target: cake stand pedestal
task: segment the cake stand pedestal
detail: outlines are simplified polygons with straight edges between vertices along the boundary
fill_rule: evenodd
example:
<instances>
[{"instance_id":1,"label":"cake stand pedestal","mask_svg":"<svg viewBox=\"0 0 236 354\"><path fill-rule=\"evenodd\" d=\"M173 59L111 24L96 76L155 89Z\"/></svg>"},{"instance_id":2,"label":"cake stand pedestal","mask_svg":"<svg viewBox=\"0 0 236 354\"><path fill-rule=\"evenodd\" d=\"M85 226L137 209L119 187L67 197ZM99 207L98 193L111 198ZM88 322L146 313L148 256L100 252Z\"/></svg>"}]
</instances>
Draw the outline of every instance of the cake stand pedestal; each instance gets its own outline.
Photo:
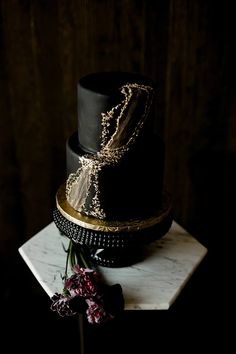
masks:
<instances>
[{"instance_id":1,"label":"cake stand pedestal","mask_svg":"<svg viewBox=\"0 0 236 354\"><path fill-rule=\"evenodd\" d=\"M117 267L128 266L138 262L143 258L143 246L164 236L170 228L173 218L170 197L168 193L163 193L161 206L150 216L142 219L135 219L119 221L111 220L103 220L81 214L71 207L66 198L65 185L62 185L58 190L56 197L56 207L53 213L53 219L60 232L76 243L87 246L90 250L91 257L96 264L109 267Z\"/></svg>"},{"instance_id":2,"label":"cake stand pedestal","mask_svg":"<svg viewBox=\"0 0 236 354\"><path fill-rule=\"evenodd\" d=\"M174 302L196 269L207 253L207 249L177 223L173 221L171 228L165 236L145 246L145 258L140 262L132 266L119 268L114 268L98 266L99 271L108 285L118 283L122 286L125 302L125 310L167 310ZM62 246L67 247L69 242L68 238L61 235L53 221L19 248L20 254L47 294L52 297L55 292L61 292L63 287L63 281L61 277L64 273L65 267L66 255ZM80 325L81 337L83 328ZM146 326L143 322L139 326ZM83 347L80 354L84 353Z\"/></svg>"}]
</instances>

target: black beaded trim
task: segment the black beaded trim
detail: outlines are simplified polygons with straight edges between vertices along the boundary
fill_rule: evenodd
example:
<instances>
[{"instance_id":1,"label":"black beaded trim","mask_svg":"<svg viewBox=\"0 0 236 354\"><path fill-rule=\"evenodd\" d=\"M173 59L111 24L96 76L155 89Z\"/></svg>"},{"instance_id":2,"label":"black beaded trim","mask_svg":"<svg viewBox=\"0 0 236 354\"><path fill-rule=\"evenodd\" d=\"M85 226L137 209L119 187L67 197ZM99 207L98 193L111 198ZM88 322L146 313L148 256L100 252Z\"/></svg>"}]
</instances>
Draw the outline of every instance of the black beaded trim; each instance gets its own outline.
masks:
<instances>
[{"instance_id":1,"label":"black beaded trim","mask_svg":"<svg viewBox=\"0 0 236 354\"><path fill-rule=\"evenodd\" d=\"M53 212L53 219L58 229L69 238L76 243L84 244L90 247L103 248L125 248L136 245L141 244L145 244L153 241L160 238L166 234L171 226L173 218L171 212L159 223L149 228L138 231L114 233L110 232L105 232L87 229L80 226L70 221L63 216L56 207Z\"/></svg>"}]
</instances>

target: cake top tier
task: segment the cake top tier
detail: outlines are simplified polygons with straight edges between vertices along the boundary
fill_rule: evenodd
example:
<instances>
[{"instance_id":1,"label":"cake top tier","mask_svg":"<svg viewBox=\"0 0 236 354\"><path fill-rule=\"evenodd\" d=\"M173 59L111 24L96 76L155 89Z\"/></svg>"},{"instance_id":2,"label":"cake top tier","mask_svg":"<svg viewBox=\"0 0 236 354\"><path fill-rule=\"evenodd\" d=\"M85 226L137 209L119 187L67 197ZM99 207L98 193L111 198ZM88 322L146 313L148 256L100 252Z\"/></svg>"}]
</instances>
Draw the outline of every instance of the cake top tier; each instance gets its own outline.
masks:
<instances>
[{"instance_id":1,"label":"cake top tier","mask_svg":"<svg viewBox=\"0 0 236 354\"><path fill-rule=\"evenodd\" d=\"M150 79L137 73L123 72L99 72L82 77L79 81L77 95L78 93L78 139L81 149L89 153L96 153L101 150L102 140L103 120L103 115L113 111L118 106L121 111L123 106L128 99L127 96L131 96L133 92L129 94L125 95L125 91L129 89L129 85L146 86L153 89L155 88L154 82ZM130 113L133 109L135 115L134 124L143 114L145 107L144 93L140 90L138 95L134 91L134 99L139 100L139 104L135 107L131 108ZM124 91L121 89L126 87Z\"/></svg>"}]
</instances>

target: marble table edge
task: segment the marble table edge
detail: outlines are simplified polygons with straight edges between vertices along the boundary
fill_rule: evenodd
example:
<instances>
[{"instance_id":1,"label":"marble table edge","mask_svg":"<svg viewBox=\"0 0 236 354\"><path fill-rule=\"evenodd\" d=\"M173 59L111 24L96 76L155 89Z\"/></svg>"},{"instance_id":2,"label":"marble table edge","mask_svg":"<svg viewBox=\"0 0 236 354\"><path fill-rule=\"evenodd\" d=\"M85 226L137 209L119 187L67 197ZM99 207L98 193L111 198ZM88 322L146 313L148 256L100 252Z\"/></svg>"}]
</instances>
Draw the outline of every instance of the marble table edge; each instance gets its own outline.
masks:
<instances>
[{"instance_id":1,"label":"marble table edge","mask_svg":"<svg viewBox=\"0 0 236 354\"><path fill-rule=\"evenodd\" d=\"M195 241L201 245L201 256L199 256L198 261L196 261L192 270L186 277L179 288L175 293L169 300L168 302L161 302L153 304L142 303L136 304L129 302L125 304L125 310L151 310L168 310L175 301L182 291L188 281L206 255L208 251L206 247L204 246L191 235L181 226L175 222L173 222L178 231L182 233L190 235ZM30 243L31 239L27 240L22 246L18 248L19 253L35 277L49 297L53 297L54 293L50 287L50 283L48 286L47 284L37 271L37 270L31 260L26 254L24 249L26 244ZM46 229L50 224L45 227ZM39 232L41 232L45 229L43 229Z\"/></svg>"},{"instance_id":2,"label":"marble table edge","mask_svg":"<svg viewBox=\"0 0 236 354\"><path fill-rule=\"evenodd\" d=\"M168 310L179 296L182 291L183 290L195 271L196 271L198 267L201 263L202 261L205 257L208 252L208 250L205 246L201 245L204 252L199 260L195 265L195 266L189 274L174 295L170 300L168 304L168 302L164 302L157 304L159 305L154 304L150 304L142 303L138 305L133 305L131 302L129 305L129 303L125 305L125 310L129 310L127 311L134 310L145 310L149 311L154 310Z\"/></svg>"},{"instance_id":3,"label":"marble table edge","mask_svg":"<svg viewBox=\"0 0 236 354\"><path fill-rule=\"evenodd\" d=\"M39 274L33 265L31 261L24 252L23 248L21 247L17 249L19 250L18 251L25 262L26 264L29 268L34 276L46 293L50 298L54 295L54 291L53 293L52 291L43 280L43 279Z\"/></svg>"}]
</instances>

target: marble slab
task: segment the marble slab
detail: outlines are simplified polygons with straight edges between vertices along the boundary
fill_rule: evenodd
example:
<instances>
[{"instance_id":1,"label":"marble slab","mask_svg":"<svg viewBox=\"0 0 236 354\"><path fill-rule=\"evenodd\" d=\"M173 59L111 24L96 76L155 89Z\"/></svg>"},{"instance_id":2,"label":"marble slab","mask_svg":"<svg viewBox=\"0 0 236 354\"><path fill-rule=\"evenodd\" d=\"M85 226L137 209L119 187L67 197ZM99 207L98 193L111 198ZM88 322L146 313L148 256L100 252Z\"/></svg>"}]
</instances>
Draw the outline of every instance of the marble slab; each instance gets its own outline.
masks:
<instances>
[{"instance_id":1,"label":"marble slab","mask_svg":"<svg viewBox=\"0 0 236 354\"><path fill-rule=\"evenodd\" d=\"M144 260L129 267L115 268L98 267L108 285L118 283L122 286L125 300L125 310L153 310L168 309L175 300L195 270L207 253L207 249L177 223L173 222L169 232L162 238L146 246ZM65 269L66 254L62 246L67 247L69 240L60 234L53 221L19 248L20 254L34 275L45 291L50 297L56 292L61 292L63 287L62 277Z\"/></svg>"}]
</instances>

